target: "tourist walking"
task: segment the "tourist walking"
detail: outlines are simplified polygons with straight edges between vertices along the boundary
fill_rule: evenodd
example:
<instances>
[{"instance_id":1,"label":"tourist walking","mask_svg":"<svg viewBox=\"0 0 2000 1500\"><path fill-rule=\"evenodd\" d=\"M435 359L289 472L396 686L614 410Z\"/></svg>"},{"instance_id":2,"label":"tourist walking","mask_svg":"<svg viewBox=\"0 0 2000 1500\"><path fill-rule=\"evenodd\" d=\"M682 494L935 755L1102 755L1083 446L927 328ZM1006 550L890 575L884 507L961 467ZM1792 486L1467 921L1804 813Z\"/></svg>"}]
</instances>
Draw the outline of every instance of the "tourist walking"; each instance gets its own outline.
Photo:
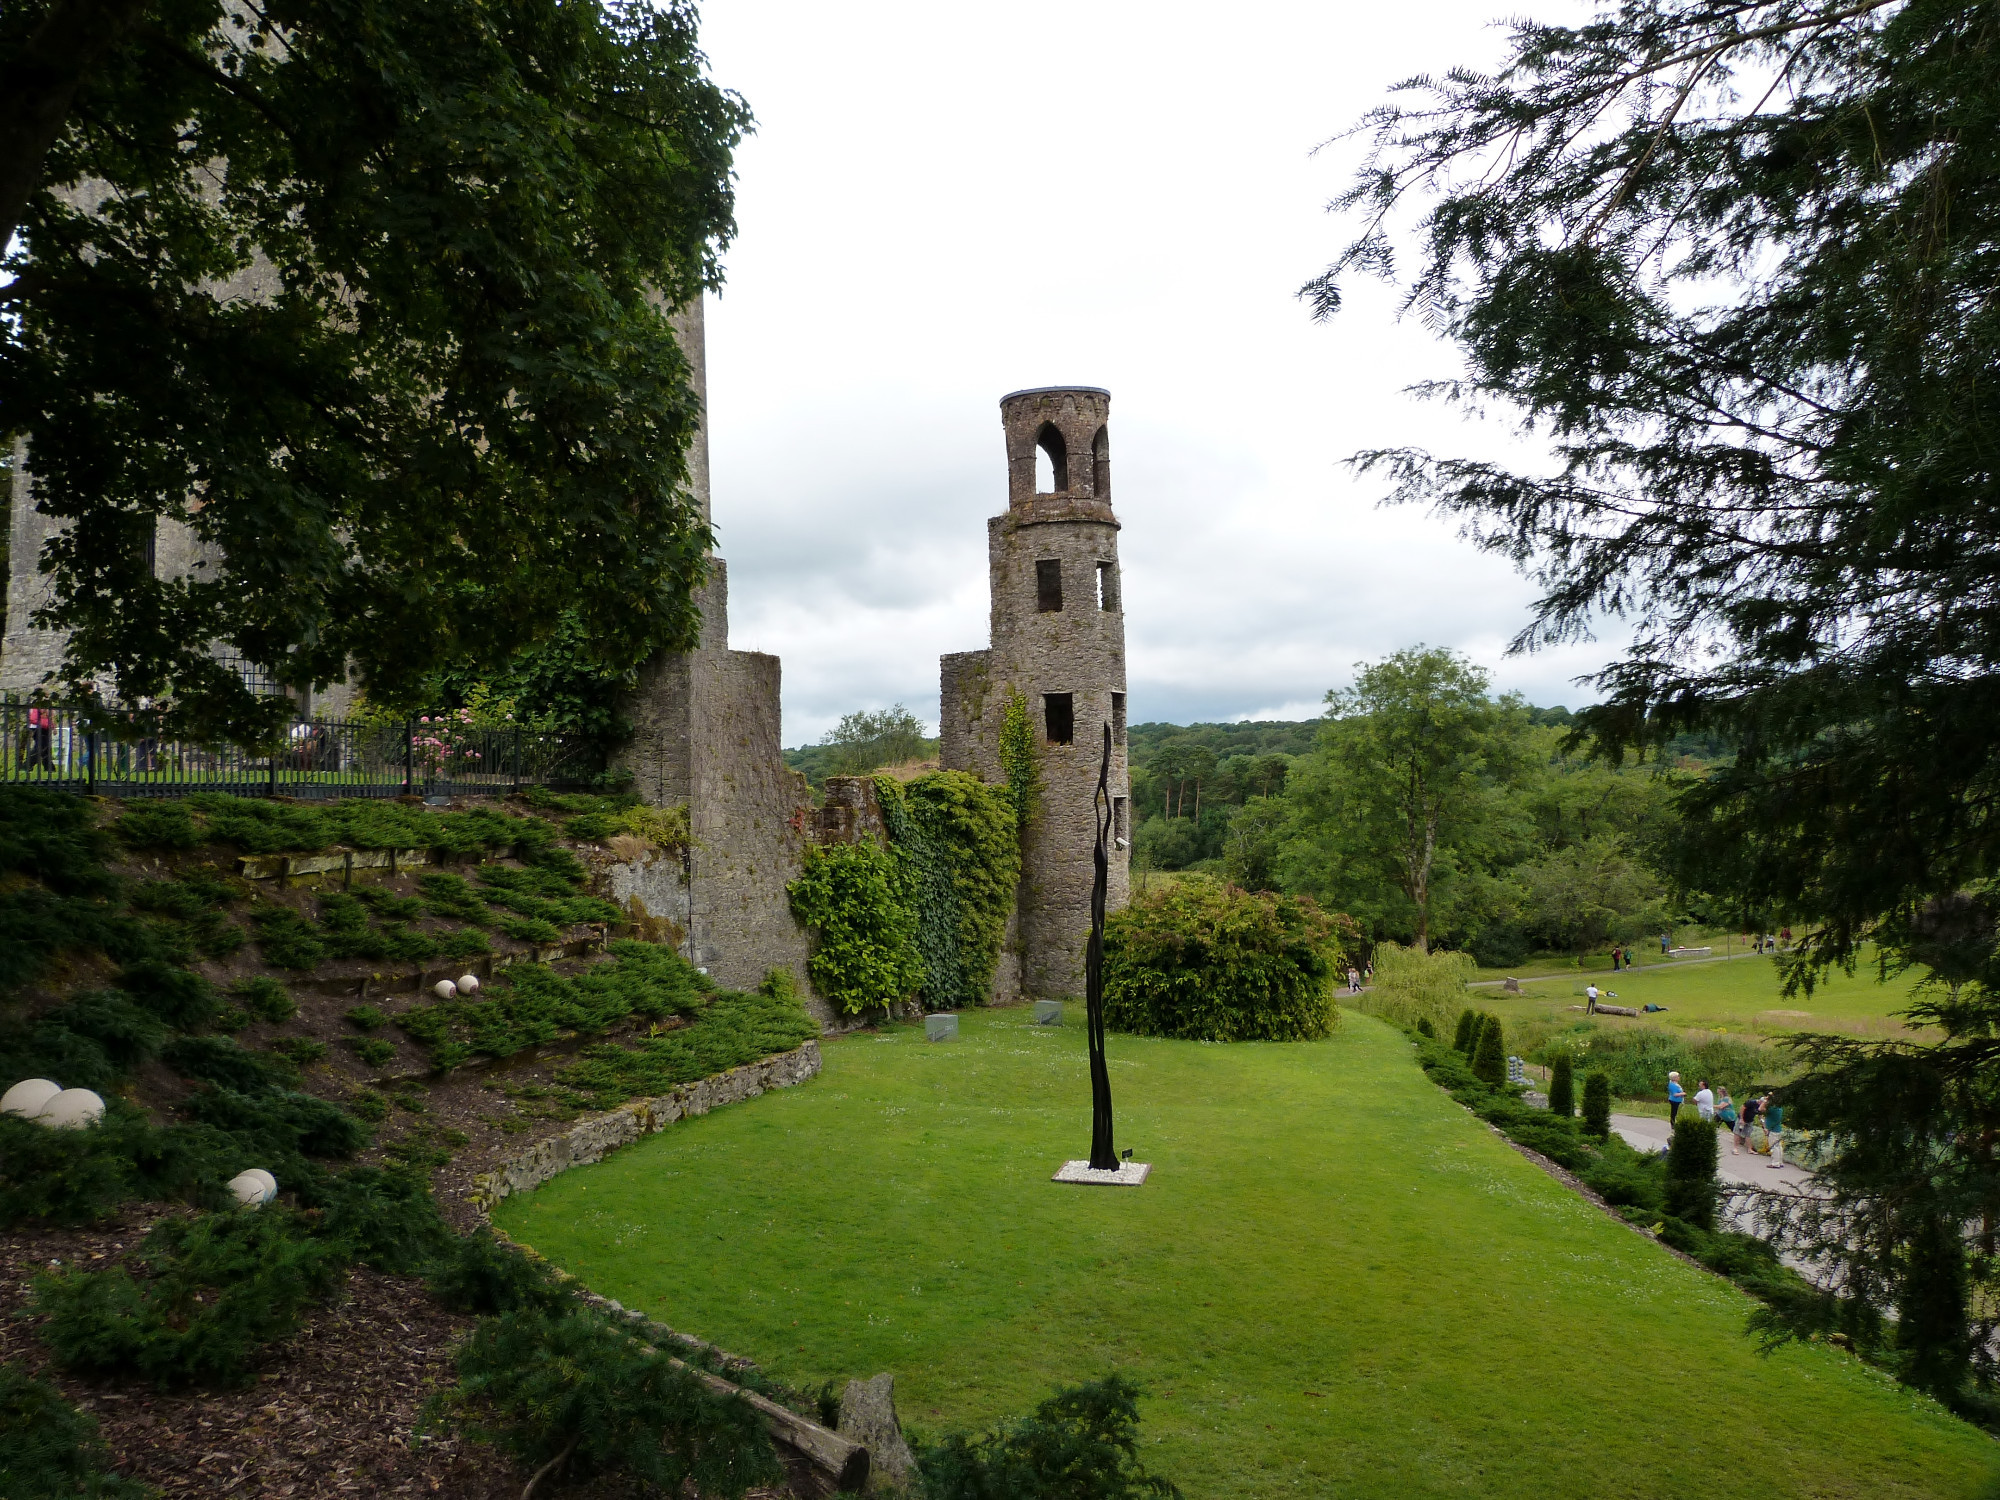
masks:
<instances>
[{"instance_id":1,"label":"tourist walking","mask_svg":"<svg viewBox=\"0 0 2000 1500\"><path fill-rule=\"evenodd\" d=\"M1349 995L1358 995L1361 991L1361 978L1359 970L1350 965L1347 972Z\"/></svg>"},{"instance_id":2,"label":"tourist walking","mask_svg":"<svg viewBox=\"0 0 2000 1500\"><path fill-rule=\"evenodd\" d=\"M1694 1100L1700 1120L1711 1123L1715 1117L1715 1102L1714 1095L1705 1080L1698 1080L1697 1090L1694 1096Z\"/></svg>"},{"instance_id":3,"label":"tourist walking","mask_svg":"<svg viewBox=\"0 0 2000 1500\"><path fill-rule=\"evenodd\" d=\"M1726 1084L1718 1084L1716 1088L1715 1101L1715 1120L1729 1129L1733 1138L1737 1122L1737 1111Z\"/></svg>"},{"instance_id":4,"label":"tourist walking","mask_svg":"<svg viewBox=\"0 0 2000 1500\"><path fill-rule=\"evenodd\" d=\"M1751 1131L1756 1122L1761 1109L1761 1100L1753 1094L1745 1101L1733 1131L1732 1155L1739 1155L1751 1148Z\"/></svg>"},{"instance_id":5,"label":"tourist walking","mask_svg":"<svg viewBox=\"0 0 2000 1500\"><path fill-rule=\"evenodd\" d=\"M1680 1082L1680 1076L1677 1071L1670 1071L1668 1075L1667 1094L1670 1113L1670 1128L1677 1123L1678 1111L1685 1099L1685 1092Z\"/></svg>"},{"instance_id":6,"label":"tourist walking","mask_svg":"<svg viewBox=\"0 0 2000 1500\"><path fill-rule=\"evenodd\" d=\"M1763 1115L1769 1142L1769 1168L1780 1169L1783 1165L1783 1107L1781 1103L1773 1103L1767 1095Z\"/></svg>"},{"instance_id":7,"label":"tourist walking","mask_svg":"<svg viewBox=\"0 0 2000 1500\"><path fill-rule=\"evenodd\" d=\"M1664 931L1660 935L1660 941L1661 953L1663 958L1669 954L1671 941L1671 933Z\"/></svg>"}]
</instances>

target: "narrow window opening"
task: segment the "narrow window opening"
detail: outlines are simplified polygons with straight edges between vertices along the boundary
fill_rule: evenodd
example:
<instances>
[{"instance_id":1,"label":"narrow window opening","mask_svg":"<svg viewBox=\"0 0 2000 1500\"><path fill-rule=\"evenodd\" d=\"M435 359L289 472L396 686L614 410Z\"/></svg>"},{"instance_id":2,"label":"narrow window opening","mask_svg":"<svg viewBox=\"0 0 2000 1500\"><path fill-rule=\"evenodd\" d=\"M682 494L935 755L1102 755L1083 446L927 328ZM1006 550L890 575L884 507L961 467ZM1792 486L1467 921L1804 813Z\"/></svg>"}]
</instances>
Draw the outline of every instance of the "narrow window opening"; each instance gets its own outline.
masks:
<instances>
[{"instance_id":1,"label":"narrow window opening","mask_svg":"<svg viewBox=\"0 0 2000 1500\"><path fill-rule=\"evenodd\" d=\"M1068 459L1065 442L1060 431L1053 424L1045 423L1037 434L1037 493L1053 493L1067 491L1069 487Z\"/></svg>"},{"instance_id":2,"label":"narrow window opening","mask_svg":"<svg viewBox=\"0 0 2000 1500\"><path fill-rule=\"evenodd\" d=\"M1123 849L1129 846L1128 820L1128 799L1124 797L1113 798L1113 830L1116 849Z\"/></svg>"},{"instance_id":3,"label":"narrow window opening","mask_svg":"<svg viewBox=\"0 0 2000 1500\"><path fill-rule=\"evenodd\" d=\"M1116 563L1111 561L1099 561L1096 565L1097 599L1099 610L1107 612L1117 612L1119 608L1119 583Z\"/></svg>"},{"instance_id":4,"label":"narrow window opening","mask_svg":"<svg viewBox=\"0 0 2000 1500\"><path fill-rule=\"evenodd\" d=\"M1044 694L1046 736L1048 743L1067 745L1073 743L1074 727L1073 695L1068 693Z\"/></svg>"},{"instance_id":5,"label":"narrow window opening","mask_svg":"<svg viewBox=\"0 0 2000 1500\"><path fill-rule=\"evenodd\" d=\"M1093 494L1097 499L1108 501L1110 494L1110 469L1108 427L1100 426L1092 440L1092 452Z\"/></svg>"},{"instance_id":6,"label":"narrow window opening","mask_svg":"<svg viewBox=\"0 0 2000 1500\"><path fill-rule=\"evenodd\" d=\"M142 559L147 576L157 576L157 551L158 527L156 519L149 527L143 542Z\"/></svg>"},{"instance_id":7,"label":"narrow window opening","mask_svg":"<svg viewBox=\"0 0 2000 1500\"><path fill-rule=\"evenodd\" d=\"M1114 743L1121 747L1125 745L1127 722L1126 693L1114 691L1111 695L1112 715L1112 724Z\"/></svg>"},{"instance_id":8,"label":"narrow window opening","mask_svg":"<svg viewBox=\"0 0 2000 1500\"><path fill-rule=\"evenodd\" d=\"M1063 594L1061 564L1059 559L1044 559L1036 561L1036 575L1038 612L1060 612L1063 608Z\"/></svg>"}]
</instances>

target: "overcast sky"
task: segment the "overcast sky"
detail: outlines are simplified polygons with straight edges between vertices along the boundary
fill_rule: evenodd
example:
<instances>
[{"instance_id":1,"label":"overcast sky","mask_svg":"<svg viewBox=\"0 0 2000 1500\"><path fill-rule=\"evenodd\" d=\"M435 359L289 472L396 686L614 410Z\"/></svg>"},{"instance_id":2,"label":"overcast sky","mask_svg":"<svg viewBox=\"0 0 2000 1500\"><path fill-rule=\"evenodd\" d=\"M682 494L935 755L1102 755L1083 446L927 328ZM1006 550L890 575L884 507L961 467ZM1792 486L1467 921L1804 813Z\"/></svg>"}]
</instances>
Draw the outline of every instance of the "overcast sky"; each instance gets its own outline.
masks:
<instances>
[{"instance_id":1,"label":"overcast sky","mask_svg":"<svg viewBox=\"0 0 2000 1500\"><path fill-rule=\"evenodd\" d=\"M1382 483L1353 476L1341 461L1362 446L1407 442L1446 452L1518 452L1504 425L1475 426L1401 388L1454 369L1452 351L1395 314L1393 294L1363 282L1331 325L1313 325L1295 293L1339 248L1343 225L1324 211L1357 155L1350 144L1311 154L1409 74L1498 58L1500 0L1422 0L1421 4L855 3L707 0L702 23L715 77L748 99L760 124L739 155L739 235L708 319L714 515L732 579L731 645L783 656L786 744L813 742L845 711L902 702L933 725L938 711L937 656L987 643L985 520L1006 505L998 397L1016 388L1081 383L1109 389L1133 722L1310 717L1361 661L1419 642L1458 647L1538 704L1587 702L1574 680L1606 660L1617 638L1560 652L1504 656L1534 594L1530 584L1423 512L1378 508Z\"/></svg>"}]
</instances>

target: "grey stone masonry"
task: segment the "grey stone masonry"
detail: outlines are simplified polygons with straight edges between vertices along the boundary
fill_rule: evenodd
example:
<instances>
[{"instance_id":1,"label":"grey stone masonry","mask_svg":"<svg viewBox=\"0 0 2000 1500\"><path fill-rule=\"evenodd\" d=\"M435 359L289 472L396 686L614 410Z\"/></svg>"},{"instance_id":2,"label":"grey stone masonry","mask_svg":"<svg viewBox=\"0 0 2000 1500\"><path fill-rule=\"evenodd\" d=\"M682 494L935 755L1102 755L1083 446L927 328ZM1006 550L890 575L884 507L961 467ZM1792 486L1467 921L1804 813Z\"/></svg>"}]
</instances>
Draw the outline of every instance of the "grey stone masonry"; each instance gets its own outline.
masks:
<instances>
[{"instance_id":1,"label":"grey stone masonry","mask_svg":"<svg viewBox=\"0 0 2000 1500\"><path fill-rule=\"evenodd\" d=\"M693 651L660 654L647 664L625 706L635 733L616 762L634 774L634 790L652 806L688 805L694 848L686 866L628 873L619 900L641 899L652 916L668 918L684 932L677 944L683 953L727 987L753 988L770 968L788 969L814 1016L828 1022L832 1013L811 995L807 972L808 938L791 914L786 886L802 869L811 809L806 779L784 765L781 744L781 663L776 656L728 648L728 571L722 559L711 556L709 579L701 594L702 636ZM705 412L704 330L699 301L674 315L705 414L688 456L690 480L706 520L711 510Z\"/></svg>"},{"instance_id":2,"label":"grey stone masonry","mask_svg":"<svg viewBox=\"0 0 2000 1500\"><path fill-rule=\"evenodd\" d=\"M1015 392L1000 401L1008 469L1008 509L989 521L990 648L941 659L941 765L1002 782L998 740L1005 705L1013 691L1023 696L1040 745L1043 784L1040 805L1024 834L1022 881L993 999L1060 998L1081 994L1093 872L1093 803L1105 724L1113 728L1110 786L1114 815L1107 909L1118 910L1128 901L1130 825L1123 609L1117 545L1120 526L1111 506L1107 391L1068 386ZM1037 452L1047 458L1052 488L1037 489Z\"/></svg>"}]
</instances>

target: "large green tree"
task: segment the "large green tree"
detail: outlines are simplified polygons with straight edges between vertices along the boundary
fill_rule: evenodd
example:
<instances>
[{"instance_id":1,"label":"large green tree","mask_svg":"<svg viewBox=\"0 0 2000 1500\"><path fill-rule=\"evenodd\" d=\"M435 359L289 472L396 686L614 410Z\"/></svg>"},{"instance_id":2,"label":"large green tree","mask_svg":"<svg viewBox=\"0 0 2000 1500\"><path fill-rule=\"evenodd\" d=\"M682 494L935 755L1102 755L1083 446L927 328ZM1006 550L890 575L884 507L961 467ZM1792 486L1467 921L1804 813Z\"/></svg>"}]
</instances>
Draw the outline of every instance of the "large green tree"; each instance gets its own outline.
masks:
<instances>
[{"instance_id":1,"label":"large green tree","mask_svg":"<svg viewBox=\"0 0 2000 1500\"><path fill-rule=\"evenodd\" d=\"M1453 651L1416 646L1360 668L1352 688L1330 692L1320 754L1301 765L1291 797L1302 838L1291 854L1298 886L1318 886L1356 916L1404 917L1417 949L1427 952L1432 930L1439 866L1462 867L1464 854L1504 834L1506 811L1495 791L1515 773L1525 713L1516 701L1489 697L1485 672ZM1398 893L1401 913L1368 911L1367 888Z\"/></svg>"},{"instance_id":2,"label":"large green tree","mask_svg":"<svg viewBox=\"0 0 2000 1500\"><path fill-rule=\"evenodd\" d=\"M63 687L80 692L107 674L119 696L169 699L184 731L243 738L267 731L275 706L252 699L216 648L259 664L291 686L323 685L352 672L377 703L412 701L439 667L495 667L567 615L613 673L697 629L692 594L711 540L686 485L684 453L700 412L668 313L714 283L733 226L730 160L748 111L707 77L690 8L622 0L331 0L24 0L0 8L0 212L18 231L0 288L0 441L26 439L35 503L61 525L42 560L54 593L39 623L71 632ZM157 579L147 561L161 519L186 523L210 561L189 578Z\"/></svg>"},{"instance_id":3,"label":"large green tree","mask_svg":"<svg viewBox=\"0 0 2000 1500\"><path fill-rule=\"evenodd\" d=\"M1402 449L1363 455L1404 500L1432 504L1532 570L1545 587L1522 646L1578 636L1602 610L1633 619L1635 643L1600 679L1607 699L1579 719L1601 747L1721 734L1737 753L1687 790L1677 856L1684 880L1810 927L1794 978L1852 958L1871 937L1939 973L1901 933L1996 877L2000 626L2000 13L1991 0L1624 0L1575 27L1515 23L1509 58L1496 74L1456 70L1413 81L1363 123L1375 149L1342 206L1360 219L1355 239L1309 291L1322 315L1338 309L1343 278L1368 272L1403 280L1411 306L1463 351L1463 374L1430 392L1490 409L1510 407L1553 448L1554 463L1529 470ZM1795 1119L1826 1130L1828 1201L1812 1246L1836 1266L1853 1316L1901 1311L1894 1342L1908 1378L1957 1399L1970 1372L1990 1377L1990 1328L1970 1319L1995 1293L1992 1247L1967 1237L1995 1200L1992 926L1970 977L1940 976L1953 998L1919 1013L1945 1028L1945 1043L1812 1040Z\"/></svg>"}]
</instances>

